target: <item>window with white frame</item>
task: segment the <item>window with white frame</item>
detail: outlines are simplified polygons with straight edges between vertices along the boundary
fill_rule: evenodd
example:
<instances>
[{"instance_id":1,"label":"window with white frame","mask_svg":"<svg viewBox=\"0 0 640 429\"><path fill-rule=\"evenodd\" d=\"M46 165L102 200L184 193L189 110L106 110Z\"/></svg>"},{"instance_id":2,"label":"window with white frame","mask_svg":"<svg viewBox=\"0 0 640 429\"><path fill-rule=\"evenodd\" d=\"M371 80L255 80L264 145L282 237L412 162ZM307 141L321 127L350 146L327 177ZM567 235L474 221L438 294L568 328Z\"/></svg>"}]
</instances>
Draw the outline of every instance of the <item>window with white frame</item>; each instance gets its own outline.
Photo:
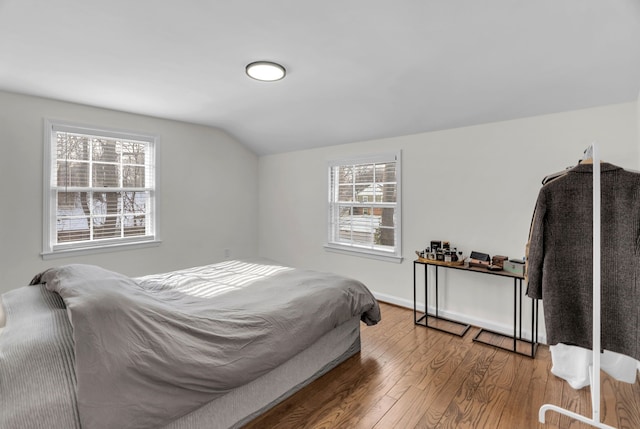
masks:
<instances>
[{"instance_id":1,"label":"window with white frame","mask_svg":"<svg viewBox=\"0 0 640 429\"><path fill-rule=\"evenodd\" d=\"M329 250L352 252L372 257L400 262L401 257L400 152L396 153L367 156L331 161L328 168L329 174L328 219L328 241L325 247Z\"/></svg>"},{"instance_id":2,"label":"window with white frame","mask_svg":"<svg viewBox=\"0 0 640 429\"><path fill-rule=\"evenodd\" d=\"M45 176L43 257L72 252L83 252L111 250L121 246L158 244L156 202L156 161L157 137L153 136L95 128L46 120L45 125Z\"/></svg>"}]
</instances>

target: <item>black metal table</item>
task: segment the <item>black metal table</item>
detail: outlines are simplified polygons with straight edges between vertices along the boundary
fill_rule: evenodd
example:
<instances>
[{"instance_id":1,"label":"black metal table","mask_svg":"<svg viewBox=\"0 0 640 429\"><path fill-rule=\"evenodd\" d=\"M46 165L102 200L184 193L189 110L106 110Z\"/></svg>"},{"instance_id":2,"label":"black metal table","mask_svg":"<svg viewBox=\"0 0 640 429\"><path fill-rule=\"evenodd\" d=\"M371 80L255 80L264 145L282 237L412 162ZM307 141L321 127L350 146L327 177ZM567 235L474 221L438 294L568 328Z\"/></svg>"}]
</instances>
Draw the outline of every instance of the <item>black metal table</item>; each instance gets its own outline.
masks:
<instances>
[{"instance_id":1,"label":"black metal table","mask_svg":"<svg viewBox=\"0 0 640 429\"><path fill-rule=\"evenodd\" d=\"M460 336L464 336L470 327L470 325L457 321L441 317L438 308L438 268L453 269L490 275L513 279L514 300L513 305L513 327L514 331L512 336L482 328L472 340L534 358L536 353L538 344L538 300L531 298L531 340L522 337L522 308L523 294L522 285L524 276L504 271L491 271L485 268L471 267L467 265L446 265L438 261L418 259L414 261L413 279L414 287L414 324ZM420 265L424 265L424 283L425 311L421 316L417 310L416 293L416 268ZM428 266L435 267L435 310L433 314L428 313ZM505 346L480 339L482 335L487 333L514 340L510 346ZM461 327L461 332L454 332L428 323L430 319L441 320ZM518 350L518 343L529 344L530 354Z\"/></svg>"}]
</instances>

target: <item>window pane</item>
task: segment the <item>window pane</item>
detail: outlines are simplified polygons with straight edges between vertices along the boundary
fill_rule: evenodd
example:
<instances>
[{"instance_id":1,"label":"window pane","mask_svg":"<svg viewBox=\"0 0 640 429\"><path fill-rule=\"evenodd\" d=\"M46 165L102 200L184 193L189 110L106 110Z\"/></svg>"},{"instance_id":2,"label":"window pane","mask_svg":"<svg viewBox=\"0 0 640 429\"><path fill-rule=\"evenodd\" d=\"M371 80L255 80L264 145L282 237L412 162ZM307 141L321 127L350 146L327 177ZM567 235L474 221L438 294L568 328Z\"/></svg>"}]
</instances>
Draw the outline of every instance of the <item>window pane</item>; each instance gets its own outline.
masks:
<instances>
[{"instance_id":1,"label":"window pane","mask_svg":"<svg viewBox=\"0 0 640 429\"><path fill-rule=\"evenodd\" d=\"M56 135L56 159L61 160L82 160L89 161L89 137L85 136L61 132L57 132Z\"/></svg>"},{"instance_id":2,"label":"window pane","mask_svg":"<svg viewBox=\"0 0 640 429\"><path fill-rule=\"evenodd\" d=\"M120 223L117 216L102 216L98 217L93 217L93 235L94 239L115 238L121 237Z\"/></svg>"},{"instance_id":3,"label":"window pane","mask_svg":"<svg viewBox=\"0 0 640 429\"><path fill-rule=\"evenodd\" d=\"M94 138L92 141L92 159L95 161L115 163L119 162L117 146L117 142L114 140L98 138Z\"/></svg>"},{"instance_id":4,"label":"window pane","mask_svg":"<svg viewBox=\"0 0 640 429\"><path fill-rule=\"evenodd\" d=\"M89 222L88 218L60 218L57 222L57 243L84 241L90 240Z\"/></svg>"},{"instance_id":5,"label":"window pane","mask_svg":"<svg viewBox=\"0 0 640 429\"><path fill-rule=\"evenodd\" d=\"M56 200L57 206L56 216L80 216L88 214L87 197L87 192L58 192Z\"/></svg>"},{"instance_id":6,"label":"window pane","mask_svg":"<svg viewBox=\"0 0 640 429\"><path fill-rule=\"evenodd\" d=\"M395 232L394 228L389 228L381 226L376 233L375 243L379 245L387 246L391 246L391 247L395 246Z\"/></svg>"},{"instance_id":7,"label":"window pane","mask_svg":"<svg viewBox=\"0 0 640 429\"><path fill-rule=\"evenodd\" d=\"M142 214L147 212L148 203L150 196L148 192L124 192L122 201L124 214Z\"/></svg>"},{"instance_id":8,"label":"window pane","mask_svg":"<svg viewBox=\"0 0 640 429\"><path fill-rule=\"evenodd\" d=\"M124 236L144 236L146 233L146 215L142 214L143 215L130 215L124 217Z\"/></svg>"},{"instance_id":9,"label":"window pane","mask_svg":"<svg viewBox=\"0 0 640 429\"><path fill-rule=\"evenodd\" d=\"M119 187L119 169L118 165L113 164L95 163L93 164L92 187Z\"/></svg>"},{"instance_id":10,"label":"window pane","mask_svg":"<svg viewBox=\"0 0 640 429\"><path fill-rule=\"evenodd\" d=\"M145 187L145 166L123 166L123 187Z\"/></svg>"},{"instance_id":11,"label":"window pane","mask_svg":"<svg viewBox=\"0 0 640 429\"><path fill-rule=\"evenodd\" d=\"M75 186L84 187L89 186L89 163L85 162L63 161L58 160L56 164L56 170L55 175L56 181L56 185L62 187L62 186L71 187Z\"/></svg>"},{"instance_id":12,"label":"window pane","mask_svg":"<svg viewBox=\"0 0 640 429\"><path fill-rule=\"evenodd\" d=\"M120 193L116 192L94 192L91 206L93 215L98 217L93 219L95 224L95 219L99 219L104 216L108 215L112 215L120 213L120 206L121 202L120 197ZM99 220L98 220L100 222L104 222Z\"/></svg>"},{"instance_id":13,"label":"window pane","mask_svg":"<svg viewBox=\"0 0 640 429\"><path fill-rule=\"evenodd\" d=\"M363 184L357 185L355 187L356 196L356 200L361 203L365 203L374 201L375 188L373 184Z\"/></svg>"},{"instance_id":14,"label":"window pane","mask_svg":"<svg viewBox=\"0 0 640 429\"><path fill-rule=\"evenodd\" d=\"M352 211L351 207L340 207L339 210L339 218L340 222L346 221L350 222Z\"/></svg>"},{"instance_id":15,"label":"window pane","mask_svg":"<svg viewBox=\"0 0 640 429\"><path fill-rule=\"evenodd\" d=\"M357 165L354 170L355 176L355 183L369 183L373 182L374 178L374 168L373 164L365 164L363 165Z\"/></svg>"},{"instance_id":16,"label":"window pane","mask_svg":"<svg viewBox=\"0 0 640 429\"><path fill-rule=\"evenodd\" d=\"M353 167L351 166L339 166L341 167L336 167L338 172L339 183L342 184L354 183L353 172Z\"/></svg>"},{"instance_id":17,"label":"window pane","mask_svg":"<svg viewBox=\"0 0 640 429\"><path fill-rule=\"evenodd\" d=\"M386 185L379 186L380 199L376 201L386 202L396 202L397 195L396 190L396 184L384 184Z\"/></svg>"},{"instance_id":18,"label":"window pane","mask_svg":"<svg viewBox=\"0 0 640 429\"><path fill-rule=\"evenodd\" d=\"M58 242L63 242L80 241L89 239L90 234L88 216L83 207L83 203L88 211L86 203L87 193L75 192L58 192L56 200L56 229Z\"/></svg>"},{"instance_id":19,"label":"window pane","mask_svg":"<svg viewBox=\"0 0 640 429\"><path fill-rule=\"evenodd\" d=\"M146 147L146 143L137 142L123 141L121 144L121 155L123 164L133 164L144 165L146 157L145 151Z\"/></svg>"},{"instance_id":20,"label":"window pane","mask_svg":"<svg viewBox=\"0 0 640 429\"><path fill-rule=\"evenodd\" d=\"M372 245L374 241L374 236L379 225L380 220L379 216L371 215L362 215L358 220L357 218L357 223L353 230L357 232L357 235L355 234L354 240L359 243L368 245Z\"/></svg>"},{"instance_id":21,"label":"window pane","mask_svg":"<svg viewBox=\"0 0 640 429\"><path fill-rule=\"evenodd\" d=\"M352 202L354 201L353 190L353 185L339 185L339 189L338 190L339 194L338 199L339 202Z\"/></svg>"},{"instance_id":22,"label":"window pane","mask_svg":"<svg viewBox=\"0 0 640 429\"><path fill-rule=\"evenodd\" d=\"M345 242L351 242L351 231L349 228L345 228L341 227L339 230L338 239L338 241Z\"/></svg>"}]
</instances>

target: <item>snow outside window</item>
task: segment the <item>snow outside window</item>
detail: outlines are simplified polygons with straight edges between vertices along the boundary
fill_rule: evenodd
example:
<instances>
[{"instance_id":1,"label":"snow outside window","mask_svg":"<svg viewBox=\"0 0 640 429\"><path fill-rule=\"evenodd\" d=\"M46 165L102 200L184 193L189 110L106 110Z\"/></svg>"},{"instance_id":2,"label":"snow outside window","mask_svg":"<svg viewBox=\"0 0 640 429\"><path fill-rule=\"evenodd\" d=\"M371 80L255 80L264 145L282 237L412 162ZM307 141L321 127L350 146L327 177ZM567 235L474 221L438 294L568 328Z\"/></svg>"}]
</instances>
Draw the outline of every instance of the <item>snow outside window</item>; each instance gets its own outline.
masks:
<instances>
[{"instance_id":1,"label":"snow outside window","mask_svg":"<svg viewBox=\"0 0 640 429\"><path fill-rule=\"evenodd\" d=\"M45 122L45 177L43 257L72 252L81 252L113 250L122 246L138 246L158 243L156 203L156 161L157 137L49 121Z\"/></svg>"},{"instance_id":2,"label":"snow outside window","mask_svg":"<svg viewBox=\"0 0 640 429\"><path fill-rule=\"evenodd\" d=\"M381 259L388 259L397 262L401 262L400 167L400 152L396 153L367 156L331 161L328 168L328 238L326 246L327 250L354 253Z\"/></svg>"}]
</instances>

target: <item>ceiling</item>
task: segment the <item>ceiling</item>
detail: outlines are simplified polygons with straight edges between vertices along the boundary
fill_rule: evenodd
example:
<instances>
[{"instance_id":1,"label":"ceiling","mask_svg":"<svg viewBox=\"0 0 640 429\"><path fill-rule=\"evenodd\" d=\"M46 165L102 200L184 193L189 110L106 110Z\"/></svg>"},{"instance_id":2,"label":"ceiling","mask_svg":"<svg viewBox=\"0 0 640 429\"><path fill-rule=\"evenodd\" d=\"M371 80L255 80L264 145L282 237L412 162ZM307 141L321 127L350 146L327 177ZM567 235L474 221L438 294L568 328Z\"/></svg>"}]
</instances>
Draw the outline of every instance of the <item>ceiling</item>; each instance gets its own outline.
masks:
<instances>
[{"instance_id":1,"label":"ceiling","mask_svg":"<svg viewBox=\"0 0 640 429\"><path fill-rule=\"evenodd\" d=\"M636 0L395 0L332 0L314 1L288 0L191 0L173 1L141 0L47 0L0 0L0 89L221 128L260 155L431 131L636 100L640 90L640 1ZM287 68L286 78L276 82L258 82L244 75L245 64L259 60L277 61Z\"/></svg>"}]
</instances>

